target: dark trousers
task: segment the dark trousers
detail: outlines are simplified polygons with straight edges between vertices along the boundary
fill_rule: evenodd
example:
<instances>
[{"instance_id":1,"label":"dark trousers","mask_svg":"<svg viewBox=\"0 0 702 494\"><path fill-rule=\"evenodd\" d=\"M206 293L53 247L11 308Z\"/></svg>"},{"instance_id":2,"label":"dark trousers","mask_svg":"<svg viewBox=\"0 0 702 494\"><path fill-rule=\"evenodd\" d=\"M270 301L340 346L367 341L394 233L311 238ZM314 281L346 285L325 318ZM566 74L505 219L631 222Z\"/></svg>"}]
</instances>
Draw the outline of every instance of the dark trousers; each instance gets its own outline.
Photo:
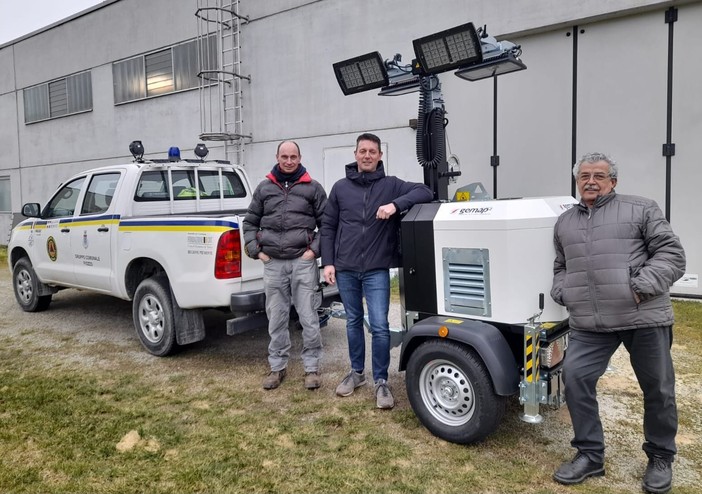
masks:
<instances>
[{"instance_id":1,"label":"dark trousers","mask_svg":"<svg viewBox=\"0 0 702 494\"><path fill-rule=\"evenodd\" d=\"M672 460L676 452L675 439L678 423L675 395L675 378L670 349L672 342L672 326L605 333L598 333L572 330L564 366L565 395L574 430L574 438L570 444L593 461L604 462L604 437L597 400L596 387L598 380L606 370L609 360L622 342L629 353L631 363L644 397L644 438L643 449L648 456L660 456Z\"/></svg>"}]
</instances>

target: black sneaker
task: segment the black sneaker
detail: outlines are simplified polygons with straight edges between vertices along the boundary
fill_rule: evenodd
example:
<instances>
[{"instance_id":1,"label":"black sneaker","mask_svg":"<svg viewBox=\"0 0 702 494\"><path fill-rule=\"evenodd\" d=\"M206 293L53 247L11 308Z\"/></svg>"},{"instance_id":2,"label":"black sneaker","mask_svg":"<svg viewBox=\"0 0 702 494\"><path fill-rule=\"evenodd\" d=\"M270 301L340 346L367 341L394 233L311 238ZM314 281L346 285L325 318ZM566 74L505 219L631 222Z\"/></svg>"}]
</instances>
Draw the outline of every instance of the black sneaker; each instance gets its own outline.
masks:
<instances>
[{"instance_id":1,"label":"black sneaker","mask_svg":"<svg viewBox=\"0 0 702 494\"><path fill-rule=\"evenodd\" d=\"M643 478L642 485L643 490L650 493L659 494L664 494L670 491L672 483L672 462L670 459L654 456L650 456L647 467Z\"/></svg>"},{"instance_id":2,"label":"black sneaker","mask_svg":"<svg viewBox=\"0 0 702 494\"><path fill-rule=\"evenodd\" d=\"M578 453L571 462L563 463L553 475L554 480L562 484L567 485L577 484L582 482L589 477L604 476L605 474L604 464L592 461L582 453Z\"/></svg>"}]
</instances>

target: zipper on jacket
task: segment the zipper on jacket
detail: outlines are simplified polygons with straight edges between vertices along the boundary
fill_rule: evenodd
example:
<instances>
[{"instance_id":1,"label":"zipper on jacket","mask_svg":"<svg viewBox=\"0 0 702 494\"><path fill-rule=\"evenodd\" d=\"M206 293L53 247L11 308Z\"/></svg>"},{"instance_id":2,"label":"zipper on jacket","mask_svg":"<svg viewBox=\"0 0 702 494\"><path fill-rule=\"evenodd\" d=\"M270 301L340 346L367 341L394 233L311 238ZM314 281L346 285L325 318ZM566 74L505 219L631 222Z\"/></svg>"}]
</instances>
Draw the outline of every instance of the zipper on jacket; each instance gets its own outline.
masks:
<instances>
[{"instance_id":1,"label":"zipper on jacket","mask_svg":"<svg viewBox=\"0 0 702 494\"><path fill-rule=\"evenodd\" d=\"M596 288L592 276L591 277L593 259L592 258L592 222L594 205L593 208L588 207L587 226L586 232L587 258L587 267L588 289L590 294L590 298L592 302L593 320L596 327L592 329L599 329L601 326L601 318L599 313L598 300L596 294Z\"/></svg>"},{"instance_id":2,"label":"zipper on jacket","mask_svg":"<svg viewBox=\"0 0 702 494\"><path fill-rule=\"evenodd\" d=\"M367 203L369 192L369 188L365 185L364 187L363 205L362 212L362 233L361 238L365 238L366 232L366 217ZM361 253L361 271L364 272L365 270L365 245Z\"/></svg>"}]
</instances>

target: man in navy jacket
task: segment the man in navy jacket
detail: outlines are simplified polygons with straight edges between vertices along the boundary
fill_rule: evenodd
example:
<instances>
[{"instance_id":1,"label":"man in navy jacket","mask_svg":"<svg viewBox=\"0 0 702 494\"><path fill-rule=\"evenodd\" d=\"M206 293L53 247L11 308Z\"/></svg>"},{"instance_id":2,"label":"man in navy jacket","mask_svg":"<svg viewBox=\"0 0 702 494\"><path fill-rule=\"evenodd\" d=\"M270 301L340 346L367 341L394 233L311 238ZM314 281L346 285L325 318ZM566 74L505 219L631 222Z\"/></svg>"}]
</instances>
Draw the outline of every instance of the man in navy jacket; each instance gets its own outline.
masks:
<instances>
[{"instance_id":1,"label":"man in navy jacket","mask_svg":"<svg viewBox=\"0 0 702 494\"><path fill-rule=\"evenodd\" d=\"M377 408L388 409L394 407L394 400L387 383L390 358L390 336L388 318L390 291L389 268L398 266L397 250L399 214L417 204L431 201L433 197L431 190L423 184L406 182L396 177L385 175L380 138L367 132L357 138L354 154L357 161L346 166L346 178L340 180L333 186L324 213L320 232L322 261L325 279L330 284L338 283L339 292L347 314L347 333L351 370L335 390L338 396L350 396L358 386L365 385L365 349L363 296L366 300L372 338L372 366Z\"/></svg>"}]
</instances>

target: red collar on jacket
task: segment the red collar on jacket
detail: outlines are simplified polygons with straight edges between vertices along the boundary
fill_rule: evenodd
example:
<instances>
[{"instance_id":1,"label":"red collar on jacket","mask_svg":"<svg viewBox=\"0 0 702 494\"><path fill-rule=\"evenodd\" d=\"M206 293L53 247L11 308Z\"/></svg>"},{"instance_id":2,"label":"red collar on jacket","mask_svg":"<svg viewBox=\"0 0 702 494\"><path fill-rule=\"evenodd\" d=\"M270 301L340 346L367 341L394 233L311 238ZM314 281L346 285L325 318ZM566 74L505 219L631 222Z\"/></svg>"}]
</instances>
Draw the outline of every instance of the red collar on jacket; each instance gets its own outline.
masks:
<instances>
[{"instance_id":1,"label":"red collar on jacket","mask_svg":"<svg viewBox=\"0 0 702 494\"><path fill-rule=\"evenodd\" d=\"M307 171L297 180L297 181L292 184L303 183L309 183L312 181L311 177ZM274 183L278 185L282 185L280 183L272 173L270 173L265 176Z\"/></svg>"}]
</instances>

